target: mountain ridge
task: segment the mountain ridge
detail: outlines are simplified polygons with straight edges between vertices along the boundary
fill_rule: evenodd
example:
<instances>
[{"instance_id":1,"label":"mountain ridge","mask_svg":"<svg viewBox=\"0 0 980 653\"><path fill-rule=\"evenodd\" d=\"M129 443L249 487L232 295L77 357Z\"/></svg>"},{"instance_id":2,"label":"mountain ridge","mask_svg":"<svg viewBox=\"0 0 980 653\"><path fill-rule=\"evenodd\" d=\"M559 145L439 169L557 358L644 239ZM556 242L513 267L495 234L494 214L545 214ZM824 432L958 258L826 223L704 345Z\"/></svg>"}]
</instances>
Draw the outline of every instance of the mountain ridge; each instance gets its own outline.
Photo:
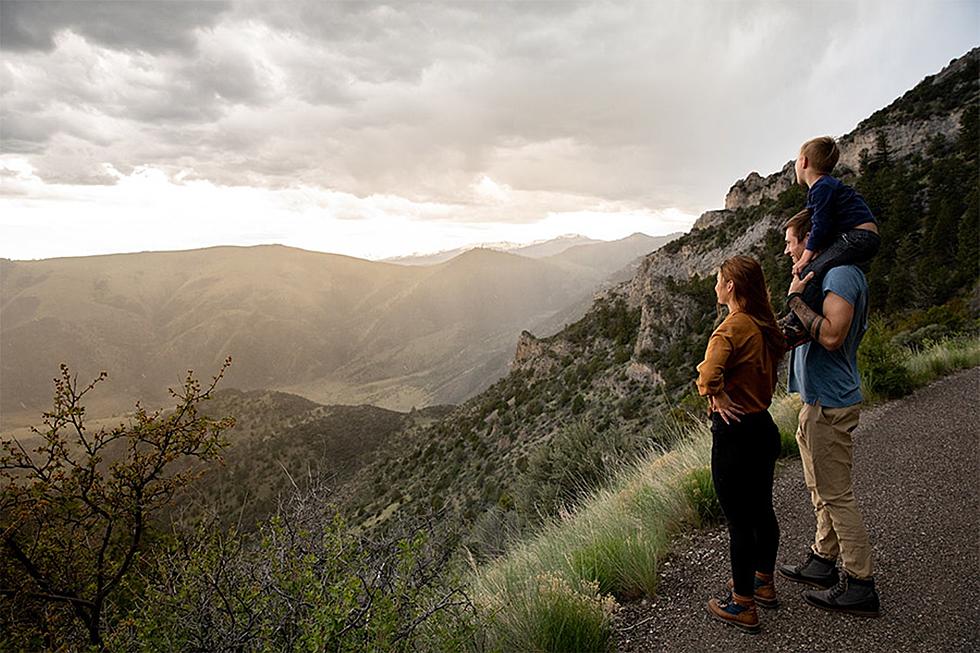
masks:
<instances>
[{"instance_id":1,"label":"mountain ridge","mask_svg":"<svg viewBox=\"0 0 980 653\"><path fill-rule=\"evenodd\" d=\"M598 244L606 241L597 240L576 234L568 234L549 239L523 244L509 242L491 243L478 243L451 249L428 253L389 257L381 260L388 262L404 265L433 265L446 261L470 250L480 248L512 253L535 258L552 255L570 247L582 244Z\"/></svg>"},{"instance_id":2,"label":"mountain ridge","mask_svg":"<svg viewBox=\"0 0 980 653\"><path fill-rule=\"evenodd\" d=\"M35 421L50 399L50 372L66 361L84 377L108 370L113 399L97 400L90 410L94 417L126 411L138 397L151 404L167 400L166 387L179 381L186 369L215 370L227 354L236 359L225 383L245 390L267 388L303 394L321 403L371 403L398 409L462 401L506 372L509 357L520 330L552 323L571 306L581 307L606 278L604 269L482 250L436 266L411 267L277 245L257 245L22 261L0 261L0 312L2 316L0 375L0 404L5 428ZM633 253L613 253L611 258L625 264Z\"/></svg>"}]
</instances>

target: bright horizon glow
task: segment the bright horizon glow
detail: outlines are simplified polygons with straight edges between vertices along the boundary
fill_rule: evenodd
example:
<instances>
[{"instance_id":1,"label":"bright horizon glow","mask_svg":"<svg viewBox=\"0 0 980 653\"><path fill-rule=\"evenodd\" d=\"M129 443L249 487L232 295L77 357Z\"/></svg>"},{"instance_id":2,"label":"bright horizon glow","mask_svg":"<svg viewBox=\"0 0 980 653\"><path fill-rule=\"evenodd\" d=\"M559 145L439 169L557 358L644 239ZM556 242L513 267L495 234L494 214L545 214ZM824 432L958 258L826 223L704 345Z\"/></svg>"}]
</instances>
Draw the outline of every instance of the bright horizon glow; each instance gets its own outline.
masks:
<instances>
[{"instance_id":1,"label":"bright horizon glow","mask_svg":"<svg viewBox=\"0 0 980 653\"><path fill-rule=\"evenodd\" d=\"M573 234L610 242L640 232L654 237L689 229L696 218L676 209L656 211L590 198L562 199L524 196L521 202L542 204L543 218L534 222L512 223L493 221L493 212L507 208L514 192L484 176L474 183L475 196L489 196L492 202L464 204L423 203L385 195L358 197L352 194L301 186L283 189L222 186L203 180L188 180L181 173L171 177L159 169L147 166L125 175L106 165L106 173L116 179L115 185L79 185L45 184L22 158L1 157L0 171L4 171L8 210L0 221L5 235L0 244L0 257L18 260L87 256L148 251L176 251L221 246L248 246L275 244L372 260L426 254L490 243L528 244ZM32 218L43 213L46 229L37 229ZM64 202L61 193L72 192L75 201ZM111 243L102 239L105 233L116 234ZM545 210L550 203L563 210Z\"/></svg>"}]
</instances>

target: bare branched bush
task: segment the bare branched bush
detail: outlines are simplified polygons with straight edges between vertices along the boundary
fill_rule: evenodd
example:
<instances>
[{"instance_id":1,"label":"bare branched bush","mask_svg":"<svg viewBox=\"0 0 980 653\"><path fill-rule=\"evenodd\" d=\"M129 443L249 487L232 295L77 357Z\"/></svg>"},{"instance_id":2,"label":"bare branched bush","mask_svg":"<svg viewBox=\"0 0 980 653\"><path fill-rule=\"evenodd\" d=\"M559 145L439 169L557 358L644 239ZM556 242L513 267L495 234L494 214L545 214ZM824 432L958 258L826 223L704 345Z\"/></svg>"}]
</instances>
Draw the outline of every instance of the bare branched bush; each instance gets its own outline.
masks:
<instances>
[{"instance_id":1,"label":"bare branched bush","mask_svg":"<svg viewBox=\"0 0 980 653\"><path fill-rule=\"evenodd\" d=\"M138 403L130 423L93 431L86 427L83 398L108 376L104 373L83 388L64 364L55 383L54 410L43 414L43 427L31 429L39 444L30 450L18 439L5 440L0 447L0 625L0 643L14 650L57 649L72 650L83 641L101 650L109 614L124 610L127 599L120 591L147 545L153 516L197 473L188 462L213 460L227 443L221 434L235 423L232 418L214 419L198 414L198 403L208 400L231 361L227 360L206 388L189 371L181 390L169 390L177 405L171 412L148 411Z\"/></svg>"},{"instance_id":2,"label":"bare branched bush","mask_svg":"<svg viewBox=\"0 0 980 653\"><path fill-rule=\"evenodd\" d=\"M175 534L175 545L142 572L140 596L125 627L118 630L110 648L117 650L246 651L320 650L325 651L386 651L479 650L474 607L450 565L451 549L428 540L433 523L421 522L396 535L373 539L348 528L329 500L329 490L314 481L307 490L296 491L256 533L248 534L238 529L220 530L215 519L190 532Z\"/></svg>"}]
</instances>

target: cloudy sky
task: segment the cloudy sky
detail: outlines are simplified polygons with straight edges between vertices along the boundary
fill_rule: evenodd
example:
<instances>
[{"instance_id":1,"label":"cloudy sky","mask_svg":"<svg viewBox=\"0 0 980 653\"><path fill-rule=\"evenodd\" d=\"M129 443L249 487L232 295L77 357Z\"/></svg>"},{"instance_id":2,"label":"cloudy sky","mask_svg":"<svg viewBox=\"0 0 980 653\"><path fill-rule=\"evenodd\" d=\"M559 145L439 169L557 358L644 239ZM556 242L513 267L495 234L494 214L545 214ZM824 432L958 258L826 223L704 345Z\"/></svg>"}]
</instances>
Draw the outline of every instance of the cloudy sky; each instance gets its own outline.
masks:
<instances>
[{"instance_id":1,"label":"cloudy sky","mask_svg":"<svg viewBox=\"0 0 980 653\"><path fill-rule=\"evenodd\" d=\"M764 175L780 168L808 136L842 133L980 42L980 2L949 0L902 2L737 1L344 3L286 0L57 2L0 0L2 123L0 127L0 257L19 259L270 242L372 258L445 249L473 242L526 242L573 232L611 240L640 230L652 235L687 229L702 211L721 207L730 184L754 169Z\"/></svg>"}]
</instances>

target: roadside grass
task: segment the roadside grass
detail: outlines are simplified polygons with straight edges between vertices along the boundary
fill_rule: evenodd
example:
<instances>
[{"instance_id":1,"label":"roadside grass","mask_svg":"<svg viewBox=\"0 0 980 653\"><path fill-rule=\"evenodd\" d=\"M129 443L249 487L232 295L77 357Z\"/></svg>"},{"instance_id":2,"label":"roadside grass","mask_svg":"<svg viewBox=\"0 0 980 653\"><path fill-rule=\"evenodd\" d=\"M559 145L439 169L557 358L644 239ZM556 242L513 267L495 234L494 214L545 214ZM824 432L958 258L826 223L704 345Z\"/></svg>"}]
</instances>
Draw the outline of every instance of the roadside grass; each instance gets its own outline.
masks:
<instances>
[{"instance_id":1,"label":"roadside grass","mask_svg":"<svg viewBox=\"0 0 980 653\"><path fill-rule=\"evenodd\" d=\"M799 455L799 450L796 438L796 433L798 422L798 414L802 404L798 394L789 394L784 391L779 391L774 397L769 410L779 430L781 442L781 457L795 457Z\"/></svg>"},{"instance_id":2,"label":"roadside grass","mask_svg":"<svg viewBox=\"0 0 980 653\"><path fill-rule=\"evenodd\" d=\"M980 365L980 338L972 338L948 339L926 344L923 348L915 349L904 363L916 387L924 386L931 382L958 370L970 368Z\"/></svg>"},{"instance_id":3,"label":"roadside grass","mask_svg":"<svg viewBox=\"0 0 980 653\"><path fill-rule=\"evenodd\" d=\"M717 521L721 514L710 473L711 433L706 423L676 422L669 428L669 449L653 448L625 466L606 487L589 492L577 506L566 508L531 539L515 543L507 554L479 568L473 565L471 580L473 600L484 616L484 628L491 651L611 651L614 645L612 619L618 600L633 600L656 592L660 561L668 554L672 538L684 529L699 528ZM901 365L901 370L864 377L865 393L874 400L905 393L955 371L980 365L980 337L938 341L916 350L876 350L877 361ZM783 457L799 456L795 438L800 397L779 392L769 409L780 431ZM885 389L874 385L876 379L885 379ZM895 385L895 378L908 380L901 388Z\"/></svg>"},{"instance_id":4,"label":"roadside grass","mask_svg":"<svg viewBox=\"0 0 980 653\"><path fill-rule=\"evenodd\" d=\"M671 536L684 526L700 525L704 521L692 496L702 492L701 503L709 506L715 499L712 484L703 482L703 472L710 463L710 432L704 424L683 426L670 450L653 449L624 468L608 487L595 491L575 509L567 509L545 526L535 538L515 544L507 555L474 572L474 601L488 617L487 630L492 649L534 651L609 650L612 645L611 621L616 599L631 600L656 592L659 562L668 552ZM692 473L699 476L695 482L688 481Z\"/></svg>"}]
</instances>

